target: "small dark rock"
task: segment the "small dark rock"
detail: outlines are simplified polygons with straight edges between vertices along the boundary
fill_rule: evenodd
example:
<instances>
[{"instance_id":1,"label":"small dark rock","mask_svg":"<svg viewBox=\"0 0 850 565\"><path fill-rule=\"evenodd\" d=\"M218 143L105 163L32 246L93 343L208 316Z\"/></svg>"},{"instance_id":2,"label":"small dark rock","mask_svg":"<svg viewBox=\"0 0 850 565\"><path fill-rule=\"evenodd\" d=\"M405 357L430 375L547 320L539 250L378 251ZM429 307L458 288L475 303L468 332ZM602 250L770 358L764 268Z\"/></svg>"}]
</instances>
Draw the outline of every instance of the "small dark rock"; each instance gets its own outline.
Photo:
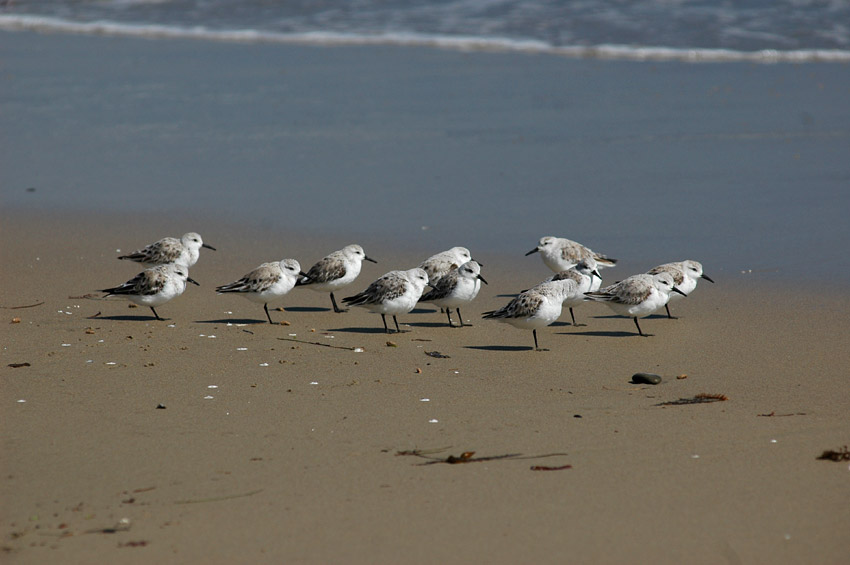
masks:
<instances>
[{"instance_id":1,"label":"small dark rock","mask_svg":"<svg viewBox=\"0 0 850 565\"><path fill-rule=\"evenodd\" d=\"M156 408L157 409L166 409L166 406L162 404L158 404Z\"/></svg>"},{"instance_id":2,"label":"small dark rock","mask_svg":"<svg viewBox=\"0 0 850 565\"><path fill-rule=\"evenodd\" d=\"M649 373L635 373L632 377L631 383L636 384L649 384L656 385L662 382L662 378L658 375Z\"/></svg>"}]
</instances>

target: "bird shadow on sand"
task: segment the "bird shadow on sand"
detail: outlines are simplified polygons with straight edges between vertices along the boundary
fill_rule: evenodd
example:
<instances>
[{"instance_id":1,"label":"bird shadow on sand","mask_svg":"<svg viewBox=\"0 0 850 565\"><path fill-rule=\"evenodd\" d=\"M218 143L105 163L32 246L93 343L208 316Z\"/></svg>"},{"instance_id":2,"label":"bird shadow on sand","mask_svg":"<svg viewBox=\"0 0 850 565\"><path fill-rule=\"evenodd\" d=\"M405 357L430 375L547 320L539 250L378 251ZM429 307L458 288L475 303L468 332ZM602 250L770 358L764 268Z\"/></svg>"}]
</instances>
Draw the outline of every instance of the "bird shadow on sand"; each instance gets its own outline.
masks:
<instances>
[{"instance_id":1,"label":"bird shadow on sand","mask_svg":"<svg viewBox=\"0 0 850 565\"><path fill-rule=\"evenodd\" d=\"M435 328L444 327L448 328L448 323L444 320L443 321L427 322L406 322L404 324L412 327L431 328ZM455 320L455 327L459 327L459 326Z\"/></svg>"},{"instance_id":2,"label":"bird shadow on sand","mask_svg":"<svg viewBox=\"0 0 850 565\"><path fill-rule=\"evenodd\" d=\"M253 325L268 324L268 321L263 319L251 319L229 318L224 319L202 320L195 320L195 323L212 324L236 324Z\"/></svg>"},{"instance_id":3,"label":"bird shadow on sand","mask_svg":"<svg viewBox=\"0 0 850 565\"><path fill-rule=\"evenodd\" d=\"M435 309L431 309L418 307L413 309L410 313L413 314L431 314L439 312Z\"/></svg>"},{"instance_id":4,"label":"bird shadow on sand","mask_svg":"<svg viewBox=\"0 0 850 565\"><path fill-rule=\"evenodd\" d=\"M396 332L394 328L391 329L391 333L387 333L383 327L346 327L342 328L330 328L326 330L327 332L346 333L353 333L383 335L396 335ZM410 330L401 329L401 334L409 333Z\"/></svg>"},{"instance_id":5,"label":"bird shadow on sand","mask_svg":"<svg viewBox=\"0 0 850 565\"><path fill-rule=\"evenodd\" d=\"M171 318L164 318L161 320L157 320L153 315L143 316L126 315L106 316L99 315L99 316L86 318L93 320L127 321L140 321L163 322L167 322L172 321Z\"/></svg>"},{"instance_id":6,"label":"bird shadow on sand","mask_svg":"<svg viewBox=\"0 0 850 565\"><path fill-rule=\"evenodd\" d=\"M492 345L484 345L482 346L464 346L465 349L481 350L486 351L505 351L509 352L524 351L534 350L534 348L530 346L514 346Z\"/></svg>"},{"instance_id":7,"label":"bird shadow on sand","mask_svg":"<svg viewBox=\"0 0 850 565\"><path fill-rule=\"evenodd\" d=\"M622 316L614 314L609 315L596 315L591 317L594 319L614 319L631 320L631 318L626 316ZM651 314L651 315L639 318L640 320L649 319L667 319L666 314Z\"/></svg>"},{"instance_id":8,"label":"bird shadow on sand","mask_svg":"<svg viewBox=\"0 0 850 565\"><path fill-rule=\"evenodd\" d=\"M618 331L577 331L575 332L555 332L556 335L578 336L593 337L615 337L619 338L626 337L639 337L638 332Z\"/></svg>"},{"instance_id":9,"label":"bird shadow on sand","mask_svg":"<svg viewBox=\"0 0 850 565\"><path fill-rule=\"evenodd\" d=\"M322 312L327 312L332 311L332 308L317 307L313 307L301 306L302 307L294 306L288 306L284 308L284 312L305 312L309 313Z\"/></svg>"}]
</instances>

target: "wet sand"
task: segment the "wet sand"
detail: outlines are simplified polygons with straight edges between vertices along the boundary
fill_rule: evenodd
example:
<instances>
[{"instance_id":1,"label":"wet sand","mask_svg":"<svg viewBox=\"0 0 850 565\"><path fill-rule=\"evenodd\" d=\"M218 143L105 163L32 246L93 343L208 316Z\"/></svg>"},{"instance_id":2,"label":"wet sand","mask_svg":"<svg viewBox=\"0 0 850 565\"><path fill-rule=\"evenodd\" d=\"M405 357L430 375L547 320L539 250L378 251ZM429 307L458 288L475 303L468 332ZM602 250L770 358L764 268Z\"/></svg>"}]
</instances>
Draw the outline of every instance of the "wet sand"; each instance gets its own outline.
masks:
<instances>
[{"instance_id":1,"label":"wet sand","mask_svg":"<svg viewBox=\"0 0 850 565\"><path fill-rule=\"evenodd\" d=\"M532 333L480 319L480 313L503 305L511 294L549 275L539 258L476 252L489 284L463 313L473 327L450 329L434 307L399 317L407 333L384 335L380 318L361 309L334 315L327 295L295 288L271 316L289 325L268 325L261 306L237 297L215 295L213 288L284 252L307 265L350 241L314 240L304 234L173 217L150 218L2 211L2 334L0 522L4 563L222 563L647 562L840 563L846 556L848 463L817 460L821 452L848 444L850 302L843 293L796 293L740 275L719 275L673 306L677 321L656 316L641 322L651 338L636 337L632 320L613 316L603 304L578 307L579 328L562 322L538 332L543 352L531 351ZM164 323L123 300L80 297L131 278L139 269L114 257L159 237L197 229L218 251L205 250L190 275L202 284L158 309ZM425 257L372 241L365 250L381 264L366 263L351 295L388 269L411 267ZM703 404L664 405L702 393L725 395L726 401ZM659 373L664 381L656 386L630 384L633 372ZM478 457L511 457L455 464L432 462L469 452ZM630 274L619 266L602 272L608 282Z\"/></svg>"},{"instance_id":2,"label":"wet sand","mask_svg":"<svg viewBox=\"0 0 850 565\"><path fill-rule=\"evenodd\" d=\"M672 259L693 257L724 278L751 268L771 280L803 278L809 284L845 288L850 282L850 258L836 250L849 241L850 117L847 112L850 80L845 64L793 65L641 63L505 53L369 46L340 48L0 32L0 200L5 206L78 212L134 212L139 219L178 214L193 221L220 219L248 228L275 228L312 237L342 237L424 251L462 245L484 252L525 253L543 235L568 237L621 259L632 273Z\"/></svg>"}]
</instances>

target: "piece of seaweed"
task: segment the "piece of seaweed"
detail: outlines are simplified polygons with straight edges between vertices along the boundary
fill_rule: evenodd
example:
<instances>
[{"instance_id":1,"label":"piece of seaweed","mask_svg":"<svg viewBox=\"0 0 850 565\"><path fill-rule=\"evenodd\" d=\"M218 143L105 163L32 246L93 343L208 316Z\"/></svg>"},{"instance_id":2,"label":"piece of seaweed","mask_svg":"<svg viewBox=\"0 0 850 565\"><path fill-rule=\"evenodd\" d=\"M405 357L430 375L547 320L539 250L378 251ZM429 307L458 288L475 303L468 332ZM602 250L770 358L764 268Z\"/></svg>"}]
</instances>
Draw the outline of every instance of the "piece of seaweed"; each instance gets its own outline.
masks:
<instances>
[{"instance_id":1,"label":"piece of seaweed","mask_svg":"<svg viewBox=\"0 0 850 565\"><path fill-rule=\"evenodd\" d=\"M821 460L828 460L836 462L846 461L850 461L850 450L846 445L837 451L833 450L826 450L816 459Z\"/></svg>"},{"instance_id":2,"label":"piece of seaweed","mask_svg":"<svg viewBox=\"0 0 850 565\"><path fill-rule=\"evenodd\" d=\"M563 456L567 453L555 453L531 456L524 456L520 453L512 453L500 455L475 457L475 451L466 451L457 456L453 455L449 455L446 457L434 457L429 454L445 450L445 448L436 450L408 450L396 452L396 456L413 456L429 460L418 465L451 464L459 464L490 461L512 459L534 459L557 456ZM547 469L536 469L532 468L532 470L554 470L558 468ZM567 465L560 468L567 468Z\"/></svg>"},{"instance_id":3,"label":"piece of seaweed","mask_svg":"<svg viewBox=\"0 0 850 565\"><path fill-rule=\"evenodd\" d=\"M724 401L728 400L728 396L721 394L715 394L701 393L689 398L681 398L677 400L664 402L655 405L657 406L686 405L697 404Z\"/></svg>"}]
</instances>

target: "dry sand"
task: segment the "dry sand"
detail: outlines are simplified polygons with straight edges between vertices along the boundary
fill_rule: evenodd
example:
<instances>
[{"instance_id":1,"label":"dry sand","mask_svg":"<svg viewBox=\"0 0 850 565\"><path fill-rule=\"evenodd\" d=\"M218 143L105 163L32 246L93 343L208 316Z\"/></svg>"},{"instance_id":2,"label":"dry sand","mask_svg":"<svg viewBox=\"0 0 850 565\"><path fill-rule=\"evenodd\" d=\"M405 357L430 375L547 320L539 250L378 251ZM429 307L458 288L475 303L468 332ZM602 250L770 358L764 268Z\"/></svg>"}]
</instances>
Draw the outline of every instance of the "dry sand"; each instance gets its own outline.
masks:
<instances>
[{"instance_id":1,"label":"dry sand","mask_svg":"<svg viewBox=\"0 0 850 565\"><path fill-rule=\"evenodd\" d=\"M107 219L2 214L2 342L0 518L3 563L437 563L483 562L846 563L850 519L848 463L817 460L822 451L850 443L847 335L850 331L850 305L845 294L802 293L727 274L714 285L701 283L692 297L674 305L678 321L655 317L641 324L654 337L637 338L631 320L615 317L603 305L589 304L575 311L582 327L561 323L538 332L544 352L531 351L532 333L480 319L480 313L507 302L505 296L547 276L538 258L481 256L488 285L463 314L474 326L450 330L435 309L399 317L410 332L386 336L379 317L359 309L334 315L326 295L296 288L271 315L289 325L268 325L260 305L214 293L213 286L233 280L263 260L276 260L278 231L245 234L234 227L156 222L143 226L130 217ZM204 285L157 309L164 323L122 300L75 298L128 279L139 269L115 259L116 250L195 228L220 251L204 253L190 275ZM390 268L410 267L422 259L403 250L372 245L365 250L382 263L366 264L352 294ZM347 242L314 241L289 234L288 249L305 265ZM521 456L451 465L400 453L414 449L439 459L474 451L474 457ZM729 400L697 405L660 405L701 393L722 394ZM664 376L659 386L629 384L638 370ZM628 275L618 268L602 273L608 281ZM531 467L572 467L543 471Z\"/></svg>"}]
</instances>

